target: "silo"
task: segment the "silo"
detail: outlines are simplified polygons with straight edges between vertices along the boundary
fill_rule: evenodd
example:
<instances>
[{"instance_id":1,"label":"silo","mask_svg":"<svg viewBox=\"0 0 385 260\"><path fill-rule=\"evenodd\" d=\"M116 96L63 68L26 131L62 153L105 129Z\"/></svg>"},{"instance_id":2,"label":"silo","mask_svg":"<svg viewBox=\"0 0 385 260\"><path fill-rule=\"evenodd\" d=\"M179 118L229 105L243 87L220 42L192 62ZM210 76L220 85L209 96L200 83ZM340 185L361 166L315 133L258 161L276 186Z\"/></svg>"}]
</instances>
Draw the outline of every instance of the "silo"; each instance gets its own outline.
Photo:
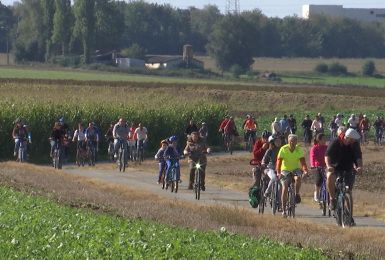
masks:
<instances>
[{"instance_id":1,"label":"silo","mask_svg":"<svg viewBox=\"0 0 385 260\"><path fill-rule=\"evenodd\" d=\"M189 67L193 58L193 52L192 45L187 44L183 46L183 60L186 64L188 68Z\"/></svg>"}]
</instances>

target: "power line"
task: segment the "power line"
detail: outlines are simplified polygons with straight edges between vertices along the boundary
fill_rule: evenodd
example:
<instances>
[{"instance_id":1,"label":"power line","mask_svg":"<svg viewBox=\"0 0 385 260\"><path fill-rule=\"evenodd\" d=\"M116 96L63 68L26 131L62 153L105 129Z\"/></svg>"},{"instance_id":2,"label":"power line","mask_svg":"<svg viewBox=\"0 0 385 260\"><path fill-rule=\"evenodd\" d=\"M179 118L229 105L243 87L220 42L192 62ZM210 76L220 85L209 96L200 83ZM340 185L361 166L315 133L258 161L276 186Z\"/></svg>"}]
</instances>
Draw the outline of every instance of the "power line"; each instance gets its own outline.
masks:
<instances>
[{"instance_id":1,"label":"power line","mask_svg":"<svg viewBox=\"0 0 385 260\"><path fill-rule=\"evenodd\" d=\"M235 14L239 14L240 12L240 4L239 0L227 0L226 5L226 13Z\"/></svg>"}]
</instances>

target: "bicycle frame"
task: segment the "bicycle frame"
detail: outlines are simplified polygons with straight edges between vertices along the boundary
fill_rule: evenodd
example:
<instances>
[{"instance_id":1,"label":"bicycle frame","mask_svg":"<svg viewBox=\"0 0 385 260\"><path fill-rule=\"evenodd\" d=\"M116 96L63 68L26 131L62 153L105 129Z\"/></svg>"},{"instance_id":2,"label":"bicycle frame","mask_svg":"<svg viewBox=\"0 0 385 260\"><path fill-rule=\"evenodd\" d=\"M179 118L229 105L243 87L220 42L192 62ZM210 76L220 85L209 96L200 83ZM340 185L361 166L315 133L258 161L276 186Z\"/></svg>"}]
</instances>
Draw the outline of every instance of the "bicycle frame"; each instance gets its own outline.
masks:
<instances>
[{"instance_id":1,"label":"bicycle frame","mask_svg":"<svg viewBox=\"0 0 385 260\"><path fill-rule=\"evenodd\" d=\"M337 203L335 213L336 220L338 225L344 227L349 227L353 225L353 200L352 195L350 189L350 187L346 185L345 178L348 173L349 172L342 172L340 177L337 178L336 183L336 191Z\"/></svg>"}]
</instances>

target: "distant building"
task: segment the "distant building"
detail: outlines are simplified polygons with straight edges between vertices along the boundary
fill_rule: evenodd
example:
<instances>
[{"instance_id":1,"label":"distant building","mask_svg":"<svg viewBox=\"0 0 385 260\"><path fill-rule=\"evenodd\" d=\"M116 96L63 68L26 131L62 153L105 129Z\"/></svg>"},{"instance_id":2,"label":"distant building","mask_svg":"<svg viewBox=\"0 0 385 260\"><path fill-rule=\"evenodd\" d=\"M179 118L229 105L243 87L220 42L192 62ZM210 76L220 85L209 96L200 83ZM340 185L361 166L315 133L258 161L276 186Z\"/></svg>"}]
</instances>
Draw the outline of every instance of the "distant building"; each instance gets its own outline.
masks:
<instances>
[{"instance_id":1,"label":"distant building","mask_svg":"<svg viewBox=\"0 0 385 260\"><path fill-rule=\"evenodd\" d=\"M381 22L381 23L385 21L385 9L371 8L373 9L367 8L345 8L341 5L302 5L302 18L308 19L315 15L324 15L332 17L347 18L354 19L365 22Z\"/></svg>"},{"instance_id":2,"label":"distant building","mask_svg":"<svg viewBox=\"0 0 385 260\"><path fill-rule=\"evenodd\" d=\"M115 60L118 67L123 69L132 68L145 68L145 61L140 59L126 58L116 58Z\"/></svg>"},{"instance_id":3,"label":"distant building","mask_svg":"<svg viewBox=\"0 0 385 260\"><path fill-rule=\"evenodd\" d=\"M182 57L184 56L153 56L148 58L146 64L145 63L146 68L151 69L171 69L187 67L187 65L186 60ZM198 60L194 58L191 58L190 62L189 67L202 68L203 68L203 62Z\"/></svg>"}]
</instances>

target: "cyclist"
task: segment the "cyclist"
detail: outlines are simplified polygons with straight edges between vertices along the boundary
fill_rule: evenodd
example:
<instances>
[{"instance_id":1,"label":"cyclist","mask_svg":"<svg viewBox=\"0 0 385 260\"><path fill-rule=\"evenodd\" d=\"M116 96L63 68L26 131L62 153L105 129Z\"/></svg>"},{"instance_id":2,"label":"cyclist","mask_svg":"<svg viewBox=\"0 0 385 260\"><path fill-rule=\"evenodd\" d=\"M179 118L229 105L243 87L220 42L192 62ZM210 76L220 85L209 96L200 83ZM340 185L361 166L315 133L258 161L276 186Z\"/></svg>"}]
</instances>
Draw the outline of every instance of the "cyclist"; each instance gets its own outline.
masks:
<instances>
[{"instance_id":1,"label":"cyclist","mask_svg":"<svg viewBox=\"0 0 385 260\"><path fill-rule=\"evenodd\" d=\"M274 135L278 137L279 135L280 137L282 133L281 128L281 124L279 122L277 116L272 123L271 125L272 135Z\"/></svg>"},{"instance_id":2,"label":"cyclist","mask_svg":"<svg viewBox=\"0 0 385 260\"><path fill-rule=\"evenodd\" d=\"M369 131L371 126L370 125L369 118L368 120L367 115L363 115L363 119L361 120L359 124L359 128L361 133L361 143L365 143L369 140L367 140L367 135Z\"/></svg>"},{"instance_id":3,"label":"cyclist","mask_svg":"<svg viewBox=\"0 0 385 260\"><path fill-rule=\"evenodd\" d=\"M271 133L266 130L265 129L262 133L261 138L258 138L255 143L253 147L253 157L252 164L257 166L253 168L253 171L254 185L259 186L262 173L262 161L265 154L269 147L268 139L271 134Z\"/></svg>"},{"instance_id":4,"label":"cyclist","mask_svg":"<svg viewBox=\"0 0 385 260\"><path fill-rule=\"evenodd\" d=\"M207 142L208 132L208 128L206 123L204 121L203 123L202 121L201 126L198 132L199 132L200 137L206 142Z\"/></svg>"},{"instance_id":5,"label":"cyclist","mask_svg":"<svg viewBox=\"0 0 385 260\"><path fill-rule=\"evenodd\" d=\"M188 125L187 126L185 130L185 134L187 137L193 132L197 132L199 130L196 124L195 124L193 120L190 120Z\"/></svg>"},{"instance_id":6,"label":"cyclist","mask_svg":"<svg viewBox=\"0 0 385 260\"><path fill-rule=\"evenodd\" d=\"M50 136L50 142L51 148L50 155L51 159L53 157L54 147L58 144L60 148L61 149L62 149L63 141L66 134L62 127L62 126L59 122L55 122L55 123Z\"/></svg>"},{"instance_id":7,"label":"cyclist","mask_svg":"<svg viewBox=\"0 0 385 260\"><path fill-rule=\"evenodd\" d=\"M310 145L311 144L312 134L311 128L312 124L312 120L311 120L309 115L306 115L306 116L301 125L304 130L304 141L305 145L308 144Z\"/></svg>"},{"instance_id":8,"label":"cyclist","mask_svg":"<svg viewBox=\"0 0 385 260\"><path fill-rule=\"evenodd\" d=\"M373 124L374 129L375 127L376 143L379 145L381 145L383 132L384 126L383 122L380 117L381 116L377 116L377 118L375 122Z\"/></svg>"},{"instance_id":9,"label":"cyclist","mask_svg":"<svg viewBox=\"0 0 385 260\"><path fill-rule=\"evenodd\" d=\"M327 149L325 135L322 133L318 133L320 134L317 134L314 140L314 144L312 148L310 150L310 158L309 156L311 168L312 167L320 167L324 169L326 168L325 160L325 156L326 150ZM321 183L322 185L322 180L323 176L321 175L323 171L318 170L316 173L316 179L314 195L314 200L315 202L319 202Z\"/></svg>"},{"instance_id":10,"label":"cyclist","mask_svg":"<svg viewBox=\"0 0 385 260\"><path fill-rule=\"evenodd\" d=\"M95 127L95 123L94 122L90 122L87 129L85 131L85 141L87 145L88 146L94 145L95 151L99 150L98 149L99 139L98 129Z\"/></svg>"},{"instance_id":11,"label":"cyclist","mask_svg":"<svg viewBox=\"0 0 385 260\"><path fill-rule=\"evenodd\" d=\"M229 142L233 141L233 137L238 135L236 127L234 120L235 119L231 116L228 121L224 128L224 132L225 140L227 140Z\"/></svg>"},{"instance_id":12,"label":"cyclist","mask_svg":"<svg viewBox=\"0 0 385 260\"><path fill-rule=\"evenodd\" d=\"M124 148L127 152L127 139L129 131L129 129L124 119L122 118L120 118L118 122L118 123L115 124L113 129L114 147L114 158L117 158L117 153L120 146L123 143ZM124 158L126 162L126 160L128 158Z\"/></svg>"},{"instance_id":13,"label":"cyclist","mask_svg":"<svg viewBox=\"0 0 385 260\"><path fill-rule=\"evenodd\" d=\"M287 215L285 206L286 206L288 195L288 190L289 180L286 176L290 173L294 174L296 203L300 203L301 201L300 193L302 170L304 175L307 175L308 171L306 163L304 156L304 152L302 148L298 144L297 146L298 139L297 135L290 134L288 137L288 144L281 147L278 154L277 159L277 175L280 177L282 186L282 192L281 199L283 212L281 213L285 218Z\"/></svg>"},{"instance_id":14,"label":"cyclist","mask_svg":"<svg viewBox=\"0 0 385 260\"><path fill-rule=\"evenodd\" d=\"M166 160L167 169L166 172L166 178L167 182L171 181L172 176L171 175L171 168L175 166L176 171L176 175L177 181L180 181L180 171L179 158L181 157L181 153L178 151L177 146L177 137L174 135L168 138L169 145L164 152L164 157Z\"/></svg>"},{"instance_id":15,"label":"cyclist","mask_svg":"<svg viewBox=\"0 0 385 260\"><path fill-rule=\"evenodd\" d=\"M72 139L73 143L76 139L77 143L77 149L80 150L85 150L86 148L85 144L86 134L86 128L85 130L82 123L79 123L78 126L79 127L75 130L74 135Z\"/></svg>"},{"instance_id":16,"label":"cyclist","mask_svg":"<svg viewBox=\"0 0 385 260\"><path fill-rule=\"evenodd\" d=\"M224 129L230 118L227 114L220 124L219 128L219 132L223 134L221 135L224 135Z\"/></svg>"},{"instance_id":17,"label":"cyclist","mask_svg":"<svg viewBox=\"0 0 385 260\"><path fill-rule=\"evenodd\" d=\"M330 122L329 125L329 129L331 133L330 140L334 140L337 136L337 130L339 126L338 126L336 122L337 118L337 116L333 116L333 117Z\"/></svg>"},{"instance_id":18,"label":"cyclist","mask_svg":"<svg viewBox=\"0 0 385 260\"><path fill-rule=\"evenodd\" d=\"M148 134L147 128L141 125L143 124L139 123L137 128L135 129L134 136L135 134L137 138L136 143L137 154L139 155L139 152L144 150L144 146L146 144L148 137L147 132Z\"/></svg>"},{"instance_id":19,"label":"cyclist","mask_svg":"<svg viewBox=\"0 0 385 260\"><path fill-rule=\"evenodd\" d=\"M351 116L348 120L348 124L349 128L351 128L357 130L358 128L359 123L359 119L358 116L357 118L355 114L351 114Z\"/></svg>"},{"instance_id":20,"label":"cyclist","mask_svg":"<svg viewBox=\"0 0 385 260\"><path fill-rule=\"evenodd\" d=\"M338 113L336 116L335 122L338 128L339 127L344 126L343 120L344 116L343 114Z\"/></svg>"},{"instance_id":21,"label":"cyclist","mask_svg":"<svg viewBox=\"0 0 385 260\"><path fill-rule=\"evenodd\" d=\"M17 156L17 152L19 149L21 141L22 142L24 142L26 144L27 135L28 137L29 142L31 142L30 134L29 134L27 129L26 127L20 119L16 119L14 128L12 132L12 136L15 142L14 151L14 156Z\"/></svg>"},{"instance_id":22,"label":"cyclist","mask_svg":"<svg viewBox=\"0 0 385 260\"><path fill-rule=\"evenodd\" d=\"M205 191L205 173L207 161L206 153L210 153L210 149L207 146L199 136L198 132L192 132L190 138L188 139L186 147L184 149L184 155L188 155L189 159L190 179L188 189L192 190L195 178L195 165L199 163L201 167L201 187L202 191Z\"/></svg>"},{"instance_id":23,"label":"cyclist","mask_svg":"<svg viewBox=\"0 0 385 260\"><path fill-rule=\"evenodd\" d=\"M320 112L317 114L317 115L321 124L322 133L323 133L325 126L325 119Z\"/></svg>"},{"instance_id":24,"label":"cyclist","mask_svg":"<svg viewBox=\"0 0 385 260\"><path fill-rule=\"evenodd\" d=\"M61 117L59 120L59 124L64 134L63 141L64 160L68 160L67 159L69 155L69 149L71 138L71 132L68 124L64 122L64 117Z\"/></svg>"},{"instance_id":25,"label":"cyclist","mask_svg":"<svg viewBox=\"0 0 385 260\"><path fill-rule=\"evenodd\" d=\"M276 162L277 156L281 146L281 139L273 136L269 136L268 140L269 146L268 150L265 153L262 160L262 166L267 168L263 171L270 179L268 186L265 192L264 196L267 197L270 195L273 183L277 182L276 167Z\"/></svg>"},{"instance_id":26,"label":"cyclist","mask_svg":"<svg viewBox=\"0 0 385 260\"><path fill-rule=\"evenodd\" d=\"M296 120L293 115L294 114L290 114L289 117L288 121L290 133L293 134L295 134L297 129L297 124Z\"/></svg>"},{"instance_id":27,"label":"cyclist","mask_svg":"<svg viewBox=\"0 0 385 260\"><path fill-rule=\"evenodd\" d=\"M338 138L331 142L328 146L326 152L325 159L327 170L327 183L328 191L330 195L331 203L331 210L335 210L336 204L336 178L344 172L348 173L345 177L345 181L350 190L352 190L354 185L355 177L354 170L359 174L361 174L363 165L361 148L358 142L360 138L359 133L355 130L349 127L344 134L344 132L341 133Z\"/></svg>"},{"instance_id":28,"label":"cyclist","mask_svg":"<svg viewBox=\"0 0 385 260\"><path fill-rule=\"evenodd\" d=\"M137 128L135 124L133 123L132 123L128 133L127 140L128 140L129 158L132 162L133 161L136 159L136 152L135 148L137 139L137 135L135 133L135 129Z\"/></svg>"},{"instance_id":29,"label":"cyclist","mask_svg":"<svg viewBox=\"0 0 385 260\"><path fill-rule=\"evenodd\" d=\"M249 138L250 135L252 140L251 146L252 145L255 143L256 139L256 133L258 125L257 124L253 117L250 117L249 115L249 119L247 119L245 123L243 128L244 130L245 136L245 140L243 141L247 142Z\"/></svg>"},{"instance_id":30,"label":"cyclist","mask_svg":"<svg viewBox=\"0 0 385 260\"><path fill-rule=\"evenodd\" d=\"M312 132L313 130L314 136L314 137L319 133L323 133L323 125L321 121L319 116L317 115L313 121L311 127Z\"/></svg>"},{"instance_id":31,"label":"cyclist","mask_svg":"<svg viewBox=\"0 0 385 260\"><path fill-rule=\"evenodd\" d=\"M165 172L167 168L165 159L164 154L168 146L168 141L166 140L162 140L160 144L161 146L155 156L155 159L158 160L159 164L159 171L157 184L160 184L163 172Z\"/></svg>"}]
</instances>

